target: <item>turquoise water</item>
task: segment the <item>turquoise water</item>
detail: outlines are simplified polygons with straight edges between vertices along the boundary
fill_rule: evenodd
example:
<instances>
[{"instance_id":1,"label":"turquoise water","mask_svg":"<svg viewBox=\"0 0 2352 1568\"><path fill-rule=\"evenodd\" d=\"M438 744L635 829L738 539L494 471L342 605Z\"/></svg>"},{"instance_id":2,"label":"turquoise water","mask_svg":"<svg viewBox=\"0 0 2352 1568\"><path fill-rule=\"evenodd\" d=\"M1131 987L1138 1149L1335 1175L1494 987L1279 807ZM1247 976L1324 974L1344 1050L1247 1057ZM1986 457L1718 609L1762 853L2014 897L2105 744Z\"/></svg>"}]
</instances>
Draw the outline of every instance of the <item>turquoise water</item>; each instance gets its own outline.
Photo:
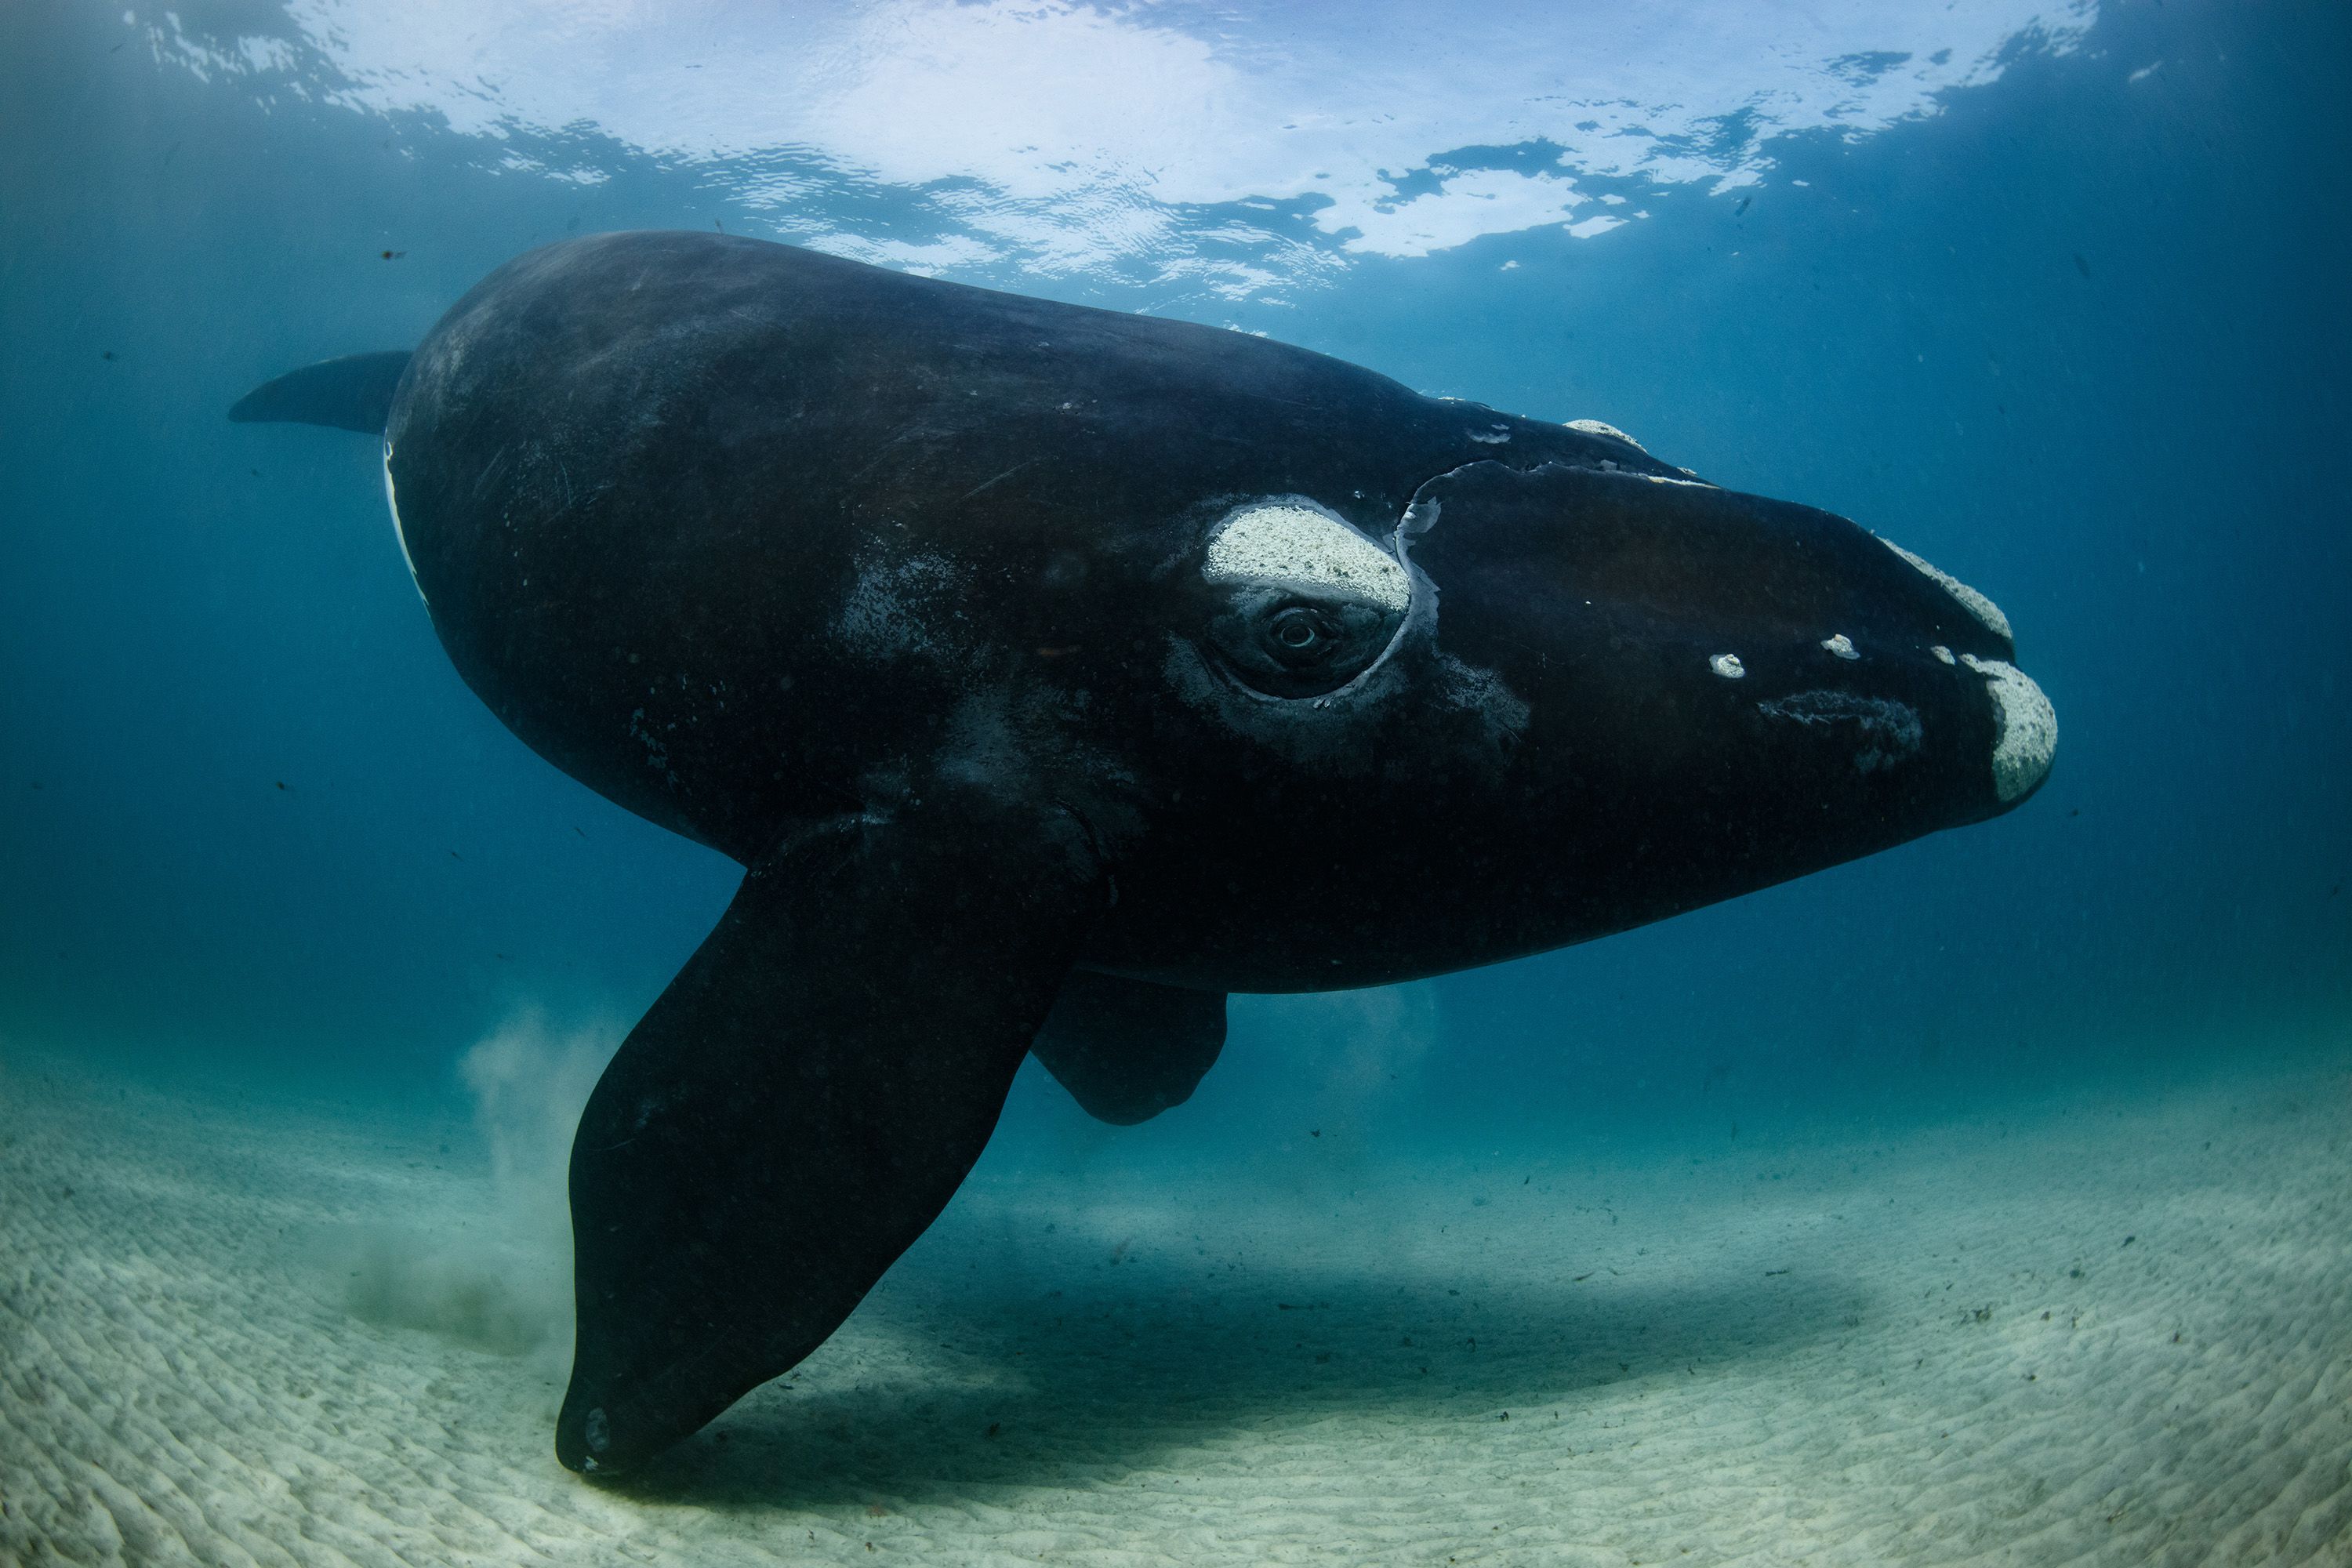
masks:
<instances>
[{"instance_id":1,"label":"turquoise water","mask_svg":"<svg viewBox=\"0 0 2352 1568\"><path fill-rule=\"evenodd\" d=\"M1780 1132L1843 1138L2042 1101L2352 1059L2352 837L2344 351L2352 342L2352 16L2336 5L2140 4L1485 8L1444 26L1415 7L991 5L473 9L231 0L160 8L36 0L0 26L0 1052L87 1061L150 1083L257 1082L404 1116L475 1102L457 1064L521 1018L553 1039L616 1040L710 929L740 874L732 864L625 815L528 752L457 679L402 568L369 443L318 430L226 424L226 407L260 380L328 355L409 345L492 266L566 234L719 227L958 280L1262 333L1371 366L1412 386L1546 419L1602 418L1718 483L1828 508L1896 539L1999 601L2064 729L2052 781L2018 813L1590 946L1360 997L1238 1000L1226 1056L1189 1106L1130 1134L1093 1128L1033 1065L1014 1089L994 1158L1247 1161L1342 1128L1358 1157L1723 1145Z\"/></svg>"}]
</instances>

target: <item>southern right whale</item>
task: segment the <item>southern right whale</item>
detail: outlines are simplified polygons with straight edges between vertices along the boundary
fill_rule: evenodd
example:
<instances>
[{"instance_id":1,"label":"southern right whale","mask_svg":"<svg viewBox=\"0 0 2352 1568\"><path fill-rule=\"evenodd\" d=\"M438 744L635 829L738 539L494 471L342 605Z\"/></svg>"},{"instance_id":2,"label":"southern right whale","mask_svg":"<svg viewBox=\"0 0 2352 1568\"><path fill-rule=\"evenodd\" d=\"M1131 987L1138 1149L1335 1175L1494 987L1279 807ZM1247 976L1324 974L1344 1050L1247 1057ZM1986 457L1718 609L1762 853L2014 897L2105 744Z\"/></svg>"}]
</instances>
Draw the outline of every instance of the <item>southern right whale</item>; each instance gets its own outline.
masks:
<instances>
[{"instance_id":1,"label":"southern right whale","mask_svg":"<svg viewBox=\"0 0 2352 1568\"><path fill-rule=\"evenodd\" d=\"M1991 601L1836 515L1706 484L1601 423L1550 424L1417 394L1373 372L1252 335L931 281L747 237L650 232L569 240L509 261L457 302L415 350L330 361L261 387L231 414L382 431L383 479L405 559L462 678L527 744L610 799L742 862L746 877L719 926L627 1038L584 1111L572 1156L578 1342L556 1453L572 1468L614 1473L643 1462L819 1345L944 1205L983 1147L1020 1061L1032 1049L1092 1112L1131 1122L1186 1098L1223 1042L1225 993L1378 985L1543 951L1653 921L2014 807L2045 777L2057 726Z\"/></svg>"}]
</instances>

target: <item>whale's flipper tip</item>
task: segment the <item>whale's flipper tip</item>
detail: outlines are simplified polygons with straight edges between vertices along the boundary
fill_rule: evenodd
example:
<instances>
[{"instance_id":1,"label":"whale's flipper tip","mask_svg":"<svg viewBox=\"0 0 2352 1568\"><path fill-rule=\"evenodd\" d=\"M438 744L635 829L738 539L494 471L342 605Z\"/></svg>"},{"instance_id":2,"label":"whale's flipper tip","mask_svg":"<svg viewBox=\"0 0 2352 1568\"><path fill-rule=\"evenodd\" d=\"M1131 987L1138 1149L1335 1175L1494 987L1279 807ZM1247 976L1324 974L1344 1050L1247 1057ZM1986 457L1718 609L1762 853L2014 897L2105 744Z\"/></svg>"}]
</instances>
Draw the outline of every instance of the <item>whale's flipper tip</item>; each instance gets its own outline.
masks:
<instances>
[{"instance_id":1,"label":"whale's flipper tip","mask_svg":"<svg viewBox=\"0 0 2352 1568\"><path fill-rule=\"evenodd\" d=\"M311 364L274 378L251 391L228 409L228 419L239 423L271 422L303 423L373 435L383 433L395 393L413 354L410 350L352 354Z\"/></svg>"}]
</instances>

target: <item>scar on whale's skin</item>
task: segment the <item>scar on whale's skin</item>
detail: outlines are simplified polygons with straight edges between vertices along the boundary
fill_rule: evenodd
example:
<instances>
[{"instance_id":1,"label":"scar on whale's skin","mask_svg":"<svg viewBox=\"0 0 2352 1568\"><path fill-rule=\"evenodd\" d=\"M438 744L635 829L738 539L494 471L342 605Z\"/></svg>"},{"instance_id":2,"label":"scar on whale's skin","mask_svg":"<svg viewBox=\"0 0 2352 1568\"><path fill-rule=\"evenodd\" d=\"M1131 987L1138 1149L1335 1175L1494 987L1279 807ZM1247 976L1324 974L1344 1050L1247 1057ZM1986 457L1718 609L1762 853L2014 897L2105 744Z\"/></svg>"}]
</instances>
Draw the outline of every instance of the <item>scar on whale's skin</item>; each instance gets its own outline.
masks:
<instances>
[{"instance_id":1,"label":"scar on whale's skin","mask_svg":"<svg viewBox=\"0 0 2352 1568\"><path fill-rule=\"evenodd\" d=\"M395 486L391 467L394 452L392 444L387 441L383 449L383 470L384 493L398 544L405 565L421 600L425 598L399 516Z\"/></svg>"}]
</instances>

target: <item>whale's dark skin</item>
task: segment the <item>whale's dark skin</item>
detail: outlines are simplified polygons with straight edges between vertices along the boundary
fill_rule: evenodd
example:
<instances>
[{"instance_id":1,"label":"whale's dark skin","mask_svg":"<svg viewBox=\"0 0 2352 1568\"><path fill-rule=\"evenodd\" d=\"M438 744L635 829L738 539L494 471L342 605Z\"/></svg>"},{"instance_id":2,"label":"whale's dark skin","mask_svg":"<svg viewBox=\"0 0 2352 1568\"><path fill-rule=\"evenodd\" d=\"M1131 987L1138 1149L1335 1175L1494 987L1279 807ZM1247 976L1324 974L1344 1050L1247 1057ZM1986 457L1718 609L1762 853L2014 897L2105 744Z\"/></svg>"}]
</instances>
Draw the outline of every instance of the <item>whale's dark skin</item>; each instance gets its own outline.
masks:
<instances>
[{"instance_id":1,"label":"whale's dark skin","mask_svg":"<svg viewBox=\"0 0 2352 1568\"><path fill-rule=\"evenodd\" d=\"M564 242L508 263L459 301L413 353L335 362L261 388L235 416L383 426L395 517L435 626L464 679L526 743L593 789L748 868L721 923L627 1039L585 1110L572 1158L579 1341L556 1451L570 1468L615 1473L640 1463L814 1350L941 1209L983 1147L1023 1055L1033 1049L1096 1115L1132 1122L1186 1098L1223 1043L1224 994L1380 985L1538 952L1655 920L2006 810L2040 783L2048 745L2000 773L2013 652L2001 624L1846 520L1698 483L1604 427L1567 427L1422 395L1368 370L1245 334L974 289L740 237L636 233Z\"/></svg>"}]
</instances>

